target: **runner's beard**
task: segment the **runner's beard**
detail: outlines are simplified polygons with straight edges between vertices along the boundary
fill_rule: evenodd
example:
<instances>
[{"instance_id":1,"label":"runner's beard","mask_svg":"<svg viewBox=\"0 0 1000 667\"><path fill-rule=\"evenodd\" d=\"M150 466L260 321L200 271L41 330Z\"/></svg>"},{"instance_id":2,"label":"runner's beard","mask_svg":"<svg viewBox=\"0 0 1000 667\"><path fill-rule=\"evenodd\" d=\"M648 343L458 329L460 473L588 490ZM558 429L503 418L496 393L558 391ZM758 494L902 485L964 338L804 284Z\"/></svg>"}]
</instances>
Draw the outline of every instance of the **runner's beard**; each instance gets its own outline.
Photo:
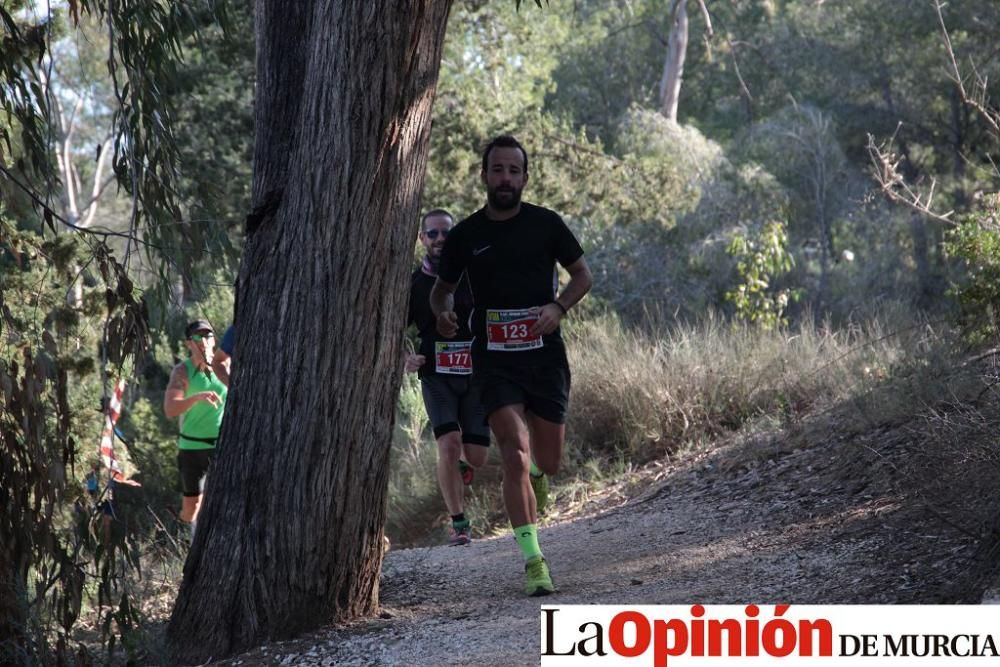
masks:
<instances>
[{"instance_id":1,"label":"runner's beard","mask_svg":"<svg viewBox=\"0 0 1000 667\"><path fill-rule=\"evenodd\" d=\"M441 255L441 250L440 247L435 255L432 250L428 250L426 256L429 263L434 270L437 271L439 267Z\"/></svg>"},{"instance_id":2,"label":"runner's beard","mask_svg":"<svg viewBox=\"0 0 1000 667\"><path fill-rule=\"evenodd\" d=\"M497 210L508 210L516 208L520 203L522 190L513 188L501 188L499 187L492 190L488 190L487 195L488 201L491 207ZM502 199L501 195L508 195Z\"/></svg>"}]
</instances>

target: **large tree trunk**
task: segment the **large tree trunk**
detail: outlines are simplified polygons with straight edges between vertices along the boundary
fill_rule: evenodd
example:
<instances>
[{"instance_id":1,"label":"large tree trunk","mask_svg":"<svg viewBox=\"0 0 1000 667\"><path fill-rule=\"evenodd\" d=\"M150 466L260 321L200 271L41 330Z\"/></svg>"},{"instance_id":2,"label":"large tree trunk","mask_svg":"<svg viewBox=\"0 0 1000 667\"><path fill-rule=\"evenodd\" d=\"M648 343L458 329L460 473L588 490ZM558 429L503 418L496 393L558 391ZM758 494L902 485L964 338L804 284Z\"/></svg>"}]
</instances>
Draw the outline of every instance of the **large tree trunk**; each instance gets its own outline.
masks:
<instances>
[{"instance_id":1,"label":"large tree trunk","mask_svg":"<svg viewBox=\"0 0 1000 667\"><path fill-rule=\"evenodd\" d=\"M401 370L401 345L408 273L427 156L431 113L450 1L413 1L384 6L364 0L337 3L257 1L257 138L254 169L254 207L237 289L235 370L220 444L168 634L177 658L187 661L223 656L267 640L284 638L333 620L373 613L377 608L390 443Z\"/></svg>"},{"instance_id":2,"label":"large tree trunk","mask_svg":"<svg viewBox=\"0 0 1000 667\"><path fill-rule=\"evenodd\" d=\"M660 83L660 95L661 115L676 123L678 107L688 40L688 29L687 0L674 0L672 6L667 51Z\"/></svg>"}]
</instances>

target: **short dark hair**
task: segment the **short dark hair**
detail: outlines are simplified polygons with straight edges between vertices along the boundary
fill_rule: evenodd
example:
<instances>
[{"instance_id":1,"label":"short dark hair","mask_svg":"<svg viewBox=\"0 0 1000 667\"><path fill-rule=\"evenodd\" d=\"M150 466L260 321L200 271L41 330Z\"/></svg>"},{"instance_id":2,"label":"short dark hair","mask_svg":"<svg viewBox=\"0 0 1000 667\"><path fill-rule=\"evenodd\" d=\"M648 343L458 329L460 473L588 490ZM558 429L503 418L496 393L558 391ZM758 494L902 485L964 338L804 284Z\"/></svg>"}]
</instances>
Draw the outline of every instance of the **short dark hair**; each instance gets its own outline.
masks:
<instances>
[{"instance_id":1,"label":"short dark hair","mask_svg":"<svg viewBox=\"0 0 1000 667\"><path fill-rule=\"evenodd\" d=\"M488 168L488 158L492 149L497 148L516 148L520 150L523 156L523 169L526 174L528 171L528 156L526 151L516 138L511 135L501 135L492 139L485 148L482 155L482 169L485 173Z\"/></svg>"},{"instance_id":2,"label":"short dark hair","mask_svg":"<svg viewBox=\"0 0 1000 667\"><path fill-rule=\"evenodd\" d=\"M455 219L453 215L445 209L438 208L429 211L422 216L420 224L421 226L421 231L426 231L426 221L429 217L440 216L445 216L449 218L454 225Z\"/></svg>"}]
</instances>

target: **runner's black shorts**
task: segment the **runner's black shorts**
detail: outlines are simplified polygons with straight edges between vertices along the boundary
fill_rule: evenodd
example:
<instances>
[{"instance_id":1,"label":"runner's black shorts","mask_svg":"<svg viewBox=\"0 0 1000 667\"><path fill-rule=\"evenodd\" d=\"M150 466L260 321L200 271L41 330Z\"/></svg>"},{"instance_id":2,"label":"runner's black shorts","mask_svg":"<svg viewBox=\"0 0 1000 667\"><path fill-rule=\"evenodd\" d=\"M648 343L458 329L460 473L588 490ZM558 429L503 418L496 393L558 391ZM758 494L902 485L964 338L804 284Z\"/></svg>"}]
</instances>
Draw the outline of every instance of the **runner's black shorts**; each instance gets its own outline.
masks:
<instances>
[{"instance_id":1,"label":"runner's black shorts","mask_svg":"<svg viewBox=\"0 0 1000 667\"><path fill-rule=\"evenodd\" d=\"M202 494L201 484L209 469L215 453L215 448L193 450L183 449L178 449L178 466L180 475L183 497L196 497Z\"/></svg>"},{"instance_id":2,"label":"runner's black shorts","mask_svg":"<svg viewBox=\"0 0 1000 667\"><path fill-rule=\"evenodd\" d=\"M436 438L455 431L461 431L463 443L489 447L490 435L478 389L468 376L434 374L420 377L424 404Z\"/></svg>"},{"instance_id":3,"label":"runner's black shorts","mask_svg":"<svg viewBox=\"0 0 1000 667\"><path fill-rule=\"evenodd\" d=\"M568 408L571 379L569 368L564 366L553 367L508 367L476 369L476 384L480 385L481 398L487 416L498 409L512 404L523 404L526 410L547 421L564 425Z\"/></svg>"}]
</instances>

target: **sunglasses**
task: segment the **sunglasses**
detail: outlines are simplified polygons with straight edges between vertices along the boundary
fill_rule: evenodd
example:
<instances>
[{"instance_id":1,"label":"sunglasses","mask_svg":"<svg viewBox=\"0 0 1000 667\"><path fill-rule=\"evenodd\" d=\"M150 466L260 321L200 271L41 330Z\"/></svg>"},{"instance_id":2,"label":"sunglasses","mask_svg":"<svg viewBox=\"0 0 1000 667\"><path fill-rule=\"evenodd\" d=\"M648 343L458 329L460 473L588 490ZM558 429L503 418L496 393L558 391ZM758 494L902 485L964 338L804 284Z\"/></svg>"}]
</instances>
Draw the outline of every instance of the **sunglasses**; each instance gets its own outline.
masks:
<instances>
[{"instance_id":1,"label":"sunglasses","mask_svg":"<svg viewBox=\"0 0 1000 667\"><path fill-rule=\"evenodd\" d=\"M200 342L205 339L214 338L214 333L206 333L204 334L194 334L190 336L190 340L196 342Z\"/></svg>"},{"instance_id":2,"label":"sunglasses","mask_svg":"<svg viewBox=\"0 0 1000 667\"><path fill-rule=\"evenodd\" d=\"M450 230L446 229L442 230L435 229L431 229L424 232L427 237L432 240L436 240L439 235L443 238L447 238Z\"/></svg>"}]
</instances>

